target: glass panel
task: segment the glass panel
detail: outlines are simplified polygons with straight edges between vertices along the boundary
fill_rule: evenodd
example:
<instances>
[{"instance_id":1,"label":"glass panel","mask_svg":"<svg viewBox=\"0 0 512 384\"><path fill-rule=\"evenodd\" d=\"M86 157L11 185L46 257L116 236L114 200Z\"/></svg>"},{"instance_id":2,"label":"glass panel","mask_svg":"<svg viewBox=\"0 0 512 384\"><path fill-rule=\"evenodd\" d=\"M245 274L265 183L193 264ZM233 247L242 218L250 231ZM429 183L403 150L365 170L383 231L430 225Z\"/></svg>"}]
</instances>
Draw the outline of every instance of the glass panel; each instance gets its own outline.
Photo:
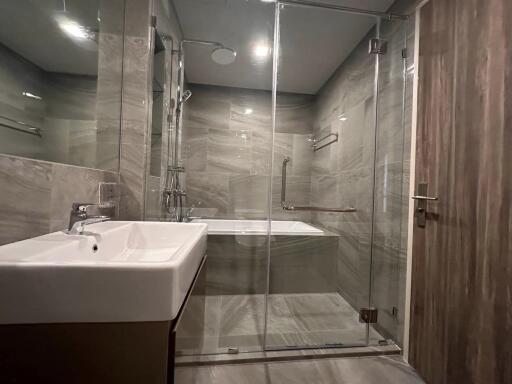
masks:
<instances>
[{"instance_id":1,"label":"glass panel","mask_svg":"<svg viewBox=\"0 0 512 384\"><path fill-rule=\"evenodd\" d=\"M369 306L375 147L376 77L377 56L368 52L369 40L378 36L378 20L374 17L310 7L286 5L280 7L279 40L279 61L277 77L277 102L274 147L272 221L266 342L267 349L307 347L365 345L369 339L380 339L378 332L359 322L359 309ZM281 201L283 161L287 172L285 202ZM324 208L349 210L349 212L329 212ZM292 210L300 206L307 207L302 210Z\"/></svg>"},{"instance_id":2,"label":"glass panel","mask_svg":"<svg viewBox=\"0 0 512 384\"><path fill-rule=\"evenodd\" d=\"M407 69L403 54L412 53L412 46L403 52L406 47L406 31L408 22L397 20L382 20L380 28L381 38L387 42L387 54L379 56L379 74L376 164L374 224L374 232L372 246L372 275L371 292L372 306L378 309L378 321L374 326L382 336L400 343L402 331L399 331L400 324L403 324L404 298L399 296L399 292L405 292L405 273L406 251L402 246L407 240L408 185L403 174L409 171L408 160L404 158L410 146L410 138L404 135L411 130L403 127L411 122L405 121L405 116L411 116L412 97L406 96L405 80L404 75ZM412 81L407 91L412 93Z\"/></svg>"},{"instance_id":3,"label":"glass panel","mask_svg":"<svg viewBox=\"0 0 512 384\"><path fill-rule=\"evenodd\" d=\"M160 220L164 218L162 210L163 204L162 200L163 196L161 192L165 184L165 178L167 170L168 158L170 156L171 142L170 143L171 122L167 117L173 115L171 108L172 91L173 77L176 78L176 74L173 71L173 43L172 38L156 29L153 36L153 65L151 131L151 141L150 162L148 172L146 179L145 212L145 220Z\"/></svg>"},{"instance_id":4,"label":"glass panel","mask_svg":"<svg viewBox=\"0 0 512 384\"><path fill-rule=\"evenodd\" d=\"M119 161L119 141L124 15L124 0L98 0L36 1L28 0L0 1L0 153L102 169L117 170Z\"/></svg>"},{"instance_id":5,"label":"glass panel","mask_svg":"<svg viewBox=\"0 0 512 384\"><path fill-rule=\"evenodd\" d=\"M166 76L165 65L166 54L163 42L157 31L155 35L153 62L152 103L152 114L150 162L150 176L160 177L162 152L162 134L165 118L168 114L164 115L165 105L164 95L165 89L165 80Z\"/></svg>"},{"instance_id":6,"label":"glass panel","mask_svg":"<svg viewBox=\"0 0 512 384\"><path fill-rule=\"evenodd\" d=\"M184 211L185 220L209 220L207 259L201 282L190 302L177 334L177 348L180 354L225 353L230 349L241 352L262 350L265 320L265 294L267 287L269 192L271 172L272 123L272 66L275 4L256 1L205 1L175 0L174 4L186 39L195 40L184 43L184 80L182 91L191 95L183 104L181 163L185 169L183 186L187 193Z\"/></svg>"}]
</instances>

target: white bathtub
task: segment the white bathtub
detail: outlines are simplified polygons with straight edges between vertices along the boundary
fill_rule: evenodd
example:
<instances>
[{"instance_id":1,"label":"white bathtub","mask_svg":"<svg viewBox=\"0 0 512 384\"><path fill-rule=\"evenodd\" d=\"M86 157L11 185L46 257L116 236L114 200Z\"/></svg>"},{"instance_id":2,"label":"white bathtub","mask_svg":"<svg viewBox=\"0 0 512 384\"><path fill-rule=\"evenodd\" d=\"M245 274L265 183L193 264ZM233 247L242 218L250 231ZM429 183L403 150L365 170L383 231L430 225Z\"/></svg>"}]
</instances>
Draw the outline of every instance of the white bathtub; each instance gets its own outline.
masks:
<instances>
[{"instance_id":1,"label":"white bathtub","mask_svg":"<svg viewBox=\"0 0 512 384\"><path fill-rule=\"evenodd\" d=\"M208 234L221 235L263 235L267 234L268 226L268 221L262 220L229 220L207 219L197 219L192 222L199 223L206 223L208 226ZM297 235L302 236L321 235L325 232L308 224L298 221L272 221L271 228L271 235Z\"/></svg>"}]
</instances>

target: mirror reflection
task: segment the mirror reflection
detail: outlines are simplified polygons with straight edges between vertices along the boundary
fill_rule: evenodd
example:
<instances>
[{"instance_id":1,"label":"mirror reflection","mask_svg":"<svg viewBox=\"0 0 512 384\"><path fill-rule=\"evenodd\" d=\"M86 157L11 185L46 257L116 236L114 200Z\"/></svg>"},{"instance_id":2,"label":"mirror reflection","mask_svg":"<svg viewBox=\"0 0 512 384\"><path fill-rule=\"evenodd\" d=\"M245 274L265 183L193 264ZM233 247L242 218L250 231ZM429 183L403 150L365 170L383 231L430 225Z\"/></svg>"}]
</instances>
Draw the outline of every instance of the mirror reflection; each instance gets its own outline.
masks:
<instances>
[{"instance_id":1,"label":"mirror reflection","mask_svg":"<svg viewBox=\"0 0 512 384\"><path fill-rule=\"evenodd\" d=\"M118 165L122 61L124 0L36 0L1 1L0 8L0 130L0 153L102 169L117 169Z\"/></svg>"},{"instance_id":2,"label":"mirror reflection","mask_svg":"<svg viewBox=\"0 0 512 384\"><path fill-rule=\"evenodd\" d=\"M151 135L150 171L151 176L160 177L162 150L162 133L164 122L164 112L165 72L165 48L161 37L157 31L155 34L155 42L153 60L153 73L152 96L152 112Z\"/></svg>"}]
</instances>

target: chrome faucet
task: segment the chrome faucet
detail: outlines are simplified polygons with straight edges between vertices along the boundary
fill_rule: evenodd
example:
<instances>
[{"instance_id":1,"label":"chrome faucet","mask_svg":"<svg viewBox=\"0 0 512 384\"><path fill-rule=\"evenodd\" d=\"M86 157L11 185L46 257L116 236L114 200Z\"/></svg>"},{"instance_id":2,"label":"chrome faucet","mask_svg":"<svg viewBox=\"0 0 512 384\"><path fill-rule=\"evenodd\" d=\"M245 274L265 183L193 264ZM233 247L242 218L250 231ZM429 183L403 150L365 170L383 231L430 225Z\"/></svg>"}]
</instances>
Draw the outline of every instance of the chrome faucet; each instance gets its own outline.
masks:
<instances>
[{"instance_id":1,"label":"chrome faucet","mask_svg":"<svg viewBox=\"0 0 512 384\"><path fill-rule=\"evenodd\" d=\"M194 221L195 220L202 219L202 217L198 216L192 216L193 210L194 212L195 207L190 207L186 212L183 218L183 221L189 223Z\"/></svg>"},{"instance_id":2,"label":"chrome faucet","mask_svg":"<svg viewBox=\"0 0 512 384\"><path fill-rule=\"evenodd\" d=\"M70 213L70 217L68 229L67 233L73 235L79 235L84 234L84 230L85 226L91 224L106 221L111 219L111 217L107 215L91 215L88 210L93 208L100 209L113 209L115 205L109 204L79 203L73 203L71 212Z\"/></svg>"}]
</instances>

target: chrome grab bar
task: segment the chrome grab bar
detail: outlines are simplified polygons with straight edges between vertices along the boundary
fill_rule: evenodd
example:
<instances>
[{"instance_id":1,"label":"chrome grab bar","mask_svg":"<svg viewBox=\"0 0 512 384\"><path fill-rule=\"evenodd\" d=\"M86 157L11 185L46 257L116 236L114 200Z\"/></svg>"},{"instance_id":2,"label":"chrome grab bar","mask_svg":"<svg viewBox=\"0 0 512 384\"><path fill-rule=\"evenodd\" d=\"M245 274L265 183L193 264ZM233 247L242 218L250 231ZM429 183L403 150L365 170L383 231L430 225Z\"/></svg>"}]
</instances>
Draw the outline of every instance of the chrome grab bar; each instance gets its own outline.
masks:
<instances>
[{"instance_id":1,"label":"chrome grab bar","mask_svg":"<svg viewBox=\"0 0 512 384\"><path fill-rule=\"evenodd\" d=\"M291 159L290 157L285 157L283 161L282 168L282 179L281 198L281 204L284 210L284 206L286 199L286 181L287 163L292 160Z\"/></svg>"},{"instance_id":2,"label":"chrome grab bar","mask_svg":"<svg viewBox=\"0 0 512 384\"><path fill-rule=\"evenodd\" d=\"M311 206L295 206L290 204L286 202L286 183L287 163L291 160L288 156L283 160L282 169L282 178L281 201L281 205L283 210L292 211L306 211L329 212L338 212L345 213L356 212L357 210L351 207L345 208L330 208Z\"/></svg>"}]
</instances>

